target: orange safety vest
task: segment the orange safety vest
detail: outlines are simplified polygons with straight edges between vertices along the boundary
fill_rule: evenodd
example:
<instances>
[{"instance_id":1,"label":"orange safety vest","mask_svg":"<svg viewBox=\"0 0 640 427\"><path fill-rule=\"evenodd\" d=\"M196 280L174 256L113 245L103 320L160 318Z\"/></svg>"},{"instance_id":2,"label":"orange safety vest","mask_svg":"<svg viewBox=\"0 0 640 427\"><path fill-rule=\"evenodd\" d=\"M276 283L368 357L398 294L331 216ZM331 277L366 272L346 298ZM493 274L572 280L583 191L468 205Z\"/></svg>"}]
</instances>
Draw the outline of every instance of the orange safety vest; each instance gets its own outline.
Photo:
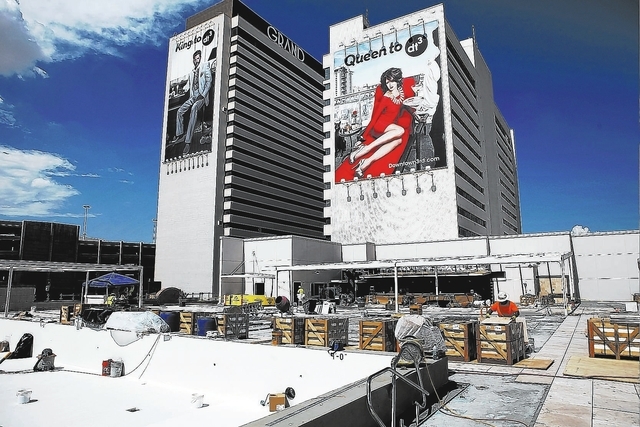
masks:
<instances>
[{"instance_id":1,"label":"orange safety vest","mask_svg":"<svg viewBox=\"0 0 640 427\"><path fill-rule=\"evenodd\" d=\"M494 302L490 307L491 312L497 312L500 317L510 317L520 310L514 302L510 301L508 304L502 304L499 302Z\"/></svg>"}]
</instances>

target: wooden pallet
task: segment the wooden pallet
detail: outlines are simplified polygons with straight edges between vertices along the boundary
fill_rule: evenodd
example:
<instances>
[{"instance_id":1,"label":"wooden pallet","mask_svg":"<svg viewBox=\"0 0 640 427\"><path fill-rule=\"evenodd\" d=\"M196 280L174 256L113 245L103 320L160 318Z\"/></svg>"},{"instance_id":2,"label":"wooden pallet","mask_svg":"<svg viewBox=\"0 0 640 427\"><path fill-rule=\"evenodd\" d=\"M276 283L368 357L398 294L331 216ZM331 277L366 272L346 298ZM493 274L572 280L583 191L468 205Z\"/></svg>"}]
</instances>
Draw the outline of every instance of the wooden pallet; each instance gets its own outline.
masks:
<instances>
[{"instance_id":1,"label":"wooden pallet","mask_svg":"<svg viewBox=\"0 0 640 427\"><path fill-rule=\"evenodd\" d=\"M194 313L190 312L180 312L180 332L191 335L195 335L195 318Z\"/></svg>"},{"instance_id":2,"label":"wooden pallet","mask_svg":"<svg viewBox=\"0 0 640 427\"><path fill-rule=\"evenodd\" d=\"M481 363L495 363L512 365L525 358L525 349L523 323L512 321L508 318L504 318L496 317L485 320L477 325L476 340L477 360Z\"/></svg>"},{"instance_id":3,"label":"wooden pallet","mask_svg":"<svg viewBox=\"0 0 640 427\"><path fill-rule=\"evenodd\" d=\"M460 322L443 322L438 325L443 333L446 346L446 354L450 359L468 362L476 359L477 355L476 346L476 335L477 321L462 321Z\"/></svg>"},{"instance_id":4,"label":"wooden pallet","mask_svg":"<svg viewBox=\"0 0 640 427\"><path fill-rule=\"evenodd\" d=\"M342 318L333 317L329 318L306 318L305 323L305 345L326 347L330 346L333 341L339 341L346 345L348 342L348 318Z\"/></svg>"},{"instance_id":5,"label":"wooden pallet","mask_svg":"<svg viewBox=\"0 0 640 427\"><path fill-rule=\"evenodd\" d=\"M633 359L640 360L640 324L623 322L606 318L590 318L587 323L589 350L589 357L611 357L617 359Z\"/></svg>"},{"instance_id":6,"label":"wooden pallet","mask_svg":"<svg viewBox=\"0 0 640 427\"><path fill-rule=\"evenodd\" d=\"M301 317L274 317L274 330L278 330L282 332L282 344L304 344L305 338L305 318Z\"/></svg>"},{"instance_id":7,"label":"wooden pallet","mask_svg":"<svg viewBox=\"0 0 640 427\"><path fill-rule=\"evenodd\" d=\"M360 320L359 325L359 349L363 350L382 351L392 352L396 350L395 327L397 323L397 320L383 319L385 320Z\"/></svg>"},{"instance_id":8,"label":"wooden pallet","mask_svg":"<svg viewBox=\"0 0 640 427\"><path fill-rule=\"evenodd\" d=\"M565 367L563 375L568 376L584 377L592 379L595 378L603 380L626 382L636 384L640 383L640 365L637 361L631 360L621 360L598 358L592 358L584 356L579 356L573 355L569 360Z\"/></svg>"}]
</instances>

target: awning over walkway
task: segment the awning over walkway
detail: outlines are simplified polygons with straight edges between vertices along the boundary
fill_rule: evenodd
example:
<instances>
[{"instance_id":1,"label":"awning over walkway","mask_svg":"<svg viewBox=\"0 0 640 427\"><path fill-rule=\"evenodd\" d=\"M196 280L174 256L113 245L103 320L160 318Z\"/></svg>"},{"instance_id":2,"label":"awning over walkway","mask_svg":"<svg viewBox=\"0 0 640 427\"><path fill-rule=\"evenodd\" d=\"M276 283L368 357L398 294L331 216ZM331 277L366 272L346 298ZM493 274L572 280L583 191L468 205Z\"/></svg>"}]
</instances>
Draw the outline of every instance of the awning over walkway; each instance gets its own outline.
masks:
<instances>
[{"instance_id":1,"label":"awning over walkway","mask_svg":"<svg viewBox=\"0 0 640 427\"><path fill-rule=\"evenodd\" d=\"M379 269L383 268L429 266L433 267L444 266L460 266L477 265L500 264L504 265L521 264L541 263L546 262L563 262L571 256L571 253L555 253L521 254L458 257L446 258L432 258L406 259L375 261L363 261L285 266L277 266L273 268L278 272L283 271L333 270L354 269Z\"/></svg>"},{"instance_id":2,"label":"awning over walkway","mask_svg":"<svg viewBox=\"0 0 640 427\"><path fill-rule=\"evenodd\" d=\"M437 280L439 267L451 267L476 266L496 264L503 265L515 265L557 262L561 265L563 282L562 282L565 316L567 312L566 285L564 279L565 261L571 258L572 253L547 252L546 253L513 254L468 256L454 257L430 258L404 259L373 261L344 262L287 266L275 266L276 273L289 271L330 270L369 269L393 269L395 288L395 310L398 311L398 272L404 268L419 267L433 267L436 280L436 294L437 292Z\"/></svg>"}]
</instances>

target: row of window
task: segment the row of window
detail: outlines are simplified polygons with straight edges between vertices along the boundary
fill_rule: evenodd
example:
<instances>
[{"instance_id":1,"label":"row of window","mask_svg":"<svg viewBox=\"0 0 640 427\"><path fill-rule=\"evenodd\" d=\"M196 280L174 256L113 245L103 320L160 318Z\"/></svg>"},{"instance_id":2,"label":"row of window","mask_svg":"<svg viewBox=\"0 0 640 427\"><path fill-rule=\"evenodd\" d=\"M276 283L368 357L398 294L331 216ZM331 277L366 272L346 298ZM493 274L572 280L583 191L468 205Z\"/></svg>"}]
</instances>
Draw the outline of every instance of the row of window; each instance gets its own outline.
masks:
<instances>
[{"instance_id":1,"label":"row of window","mask_svg":"<svg viewBox=\"0 0 640 427\"><path fill-rule=\"evenodd\" d=\"M515 233L518 233L518 230L516 226L512 224L508 221L505 219L502 220L502 221L505 226Z\"/></svg>"},{"instance_id":2,"label":"row of window","mask_svg":"<svg viewBox=\"0 0 640 427\"><path fill-rule=\"evenodd\" d=\"M503 205L501 207L502 211L508 215L511 218L515 221L517 221L517 218L515 214L514 214L510 211Z\"/></svg>"},{"instance_id":3,"label":"row of window","mask_svg":"<svg viewBox=\"0 0 640 427\"><path fill-rule=\"evenodd\" d=\"M509 171L511 174L511 176L514 176L515 174L514 170L512 168L507 162L503 156L498 152L497 154L498 158L502 163Z\"/></svg>"},{"instance_id":4,"label":"row of window","mask_svg":"<svg viewBox=\"0 0 640 427\"><path fill-rule=\"evenodd\" d=\"M479 236L479 234L465 228L466 227L458 226L458 236L461 237L475 237Z\"/></svg>"},{"instance_id":5,"label":"row of window","mask_svg":"<svg viewBox=\"0 0 640 427\"><path fill-rule=\"evenodd\" d=\"M243 71L251 75L255 78L261 81L265 88L271 88L269 91L262 89L269 96L277 96L288 99L285 105L296 104L296 110L302 110L301 113L309 117L310 120L315 120L314 115L313 106L318 105L318 96L321 88L311 86L302 81L297 82L303 90L283 90L276 85L281 82L280 77L287 70L280 70L269 63L260 60L263 55L246 44L240 44L235 56L240 60L245 61L260 71L259 73L252 72L250 68L243 66L242 62L239 65L236 61L236 67L243 67Z\"/></svg>"},{"instance_id":6,"label":"row of window","mask_svg":"<svg viewBox=\"0 0 640 427\"><path fill-rule=\"evenodd\" d=\"M468 94L467 96L468 91L464 91L460 86L458 83L456 76L450 72L449 74L450 78L449 81L453 83L453 85L462 95L466 100L471 109L476 113L477 116L478 112L475 102L476 100L475 93L470 93L474 96L474 100L475 101L470 100ZM455 91L450 91L451 96L455 95Z\"/></svg>"},{"instance_id":7,"label":"row of window","mask_svg":"<svg viewBox=\"0 0 640 427\"><path fill-rule=\"evenodd\" d=\"M480 154L470 146L454 126L453 131L453 135L458 138L458 139L474 156L475 157L481 162L482 162L482 158Z\"/></svg>"},{"instance_id":8,"label":"row of window","mask_svg":"<svg viewBox=\"0 0 640 427\"><path fill-rule=\"evenodd\" d=\"M452 108L451 111L452 115L456 120L453 127L455 128L456 123L463 127L478 146L482 146L481 142L476 135L479 133L478 125L468 114L467 117L475 127L474 132L470 129L457 113L455 109ZM457 106L464 112L465 111L460 105L458 101L453 94L452 98Z\"/></svg>"},{"instance_id":9,"label":"row of window","mask_svg":"<svg viewBox=\"0 0 640 427\"><path fill-rule=\"evenodd\" d=\"M447 58L454 60L449 62L454 64L455 67L457 67L459 72L466 77L466 80L463 80L468 87L469 87L469 91L473 94L475 93L475 80L469 71L464 65L463 61L459 55L457 51L451 43L448 38L446 43L447 49Z\"/></svg>"},{"instance_id":10,"label":"row of window","mask_svg":"<svg viewBox=\"0 0 640 427\"><path fill-rule=\"evenodd\" d=\"M485 211L485 204L481 202L463 189L458 186L456 186L456 190L457 194L458 194L464 198L484 211Z\"/></svg>"},{"instance_id":11,"label":"row of window","mask_svg":"<svg viewBox=\"0 0 640 427\"><path fill-rule=\"evenodd\" d=\"M507 204L513 208L515 210L517 210L518 209L515 203L508 198L503 192L500 192L501 196L502 199L507 202Z\"/></svg>"},{"instance_id":12,"label":"row of window","mask_svg":"<svg viewBox=\"0 0 640 427\"><path fill-rule=\"evenodd\" d=\"M474 214L459 206L458 205L457 210L458 214L464 217L481 226L486 228L486 221L483 219Z\"/></svg>"},{"instance_id":13,"label":"row of window","mask_svg":"<svg viewBox=\"0 0 640 427\"><path fill-rule=\"evenodd\" d=\"M507 174L507 173L499 164L498 168L499 170L507 181L514 187L516 186L515 182L514 181L511 177L512 175Z\"/></svg>"},{"instance_id":14,"label":"row of window","mask_svg":"<svg viewBox=\"0 0 640 427\"><path fill-rule=\"evenodd\" d=\"M274 50L275 44L267 44L263 43L241 27L237 26L232 28L232 38L236 35L250 45L254 46L260 54L257 56L263 56L265 52L273 52L269 57L269 63L274 66L279 66L286 69L283 74L285 74L290 77L295 77L299 79L300 83L305 82L312 87L321 92L322 86L320 82L309 75L299 67L294 65L283 57L279 51ZM235 43L232 41L231 46Z\"/></svg>"},{"instance_id":15,"label":"row of window","mask_svg":"<svg viewBox=\"0 0 640 427\"><path fill-rule=\"evenodd\" d=\"M460 151L457 147L454 146L454 154L456 155L470 168L481 178L483 178L483 172L476 166L465 156Z\"/></svg>"},{"instance_id":16,"label":"row of window","mask_svg":"<svg viewBox=\"0 0 640 427\"><path fill-rule=\"evenodd\" d=\"M321 144L317 143L321 140L321 135L314 137L307 135L301 134L300 129L296 128L294 123L290 121L282 121L287 116L273 116L265 106L260 111L252 107L258 107L257 103L247 102L243 100L237 99L235 104L243 106L244 115L236 114L233 120L230 120L226 125L236 127L240 129L244 129L249 133L256 135L261 138L257 142L264 141L266 149L271 149L279 146L296 154L291 160L298 162L305 158L312 164L318 161L318 155L323 153ZM260 125L252 125L255 121L256 116L265 118L270 120L262 120L257 123ZM279 152L279 156L286 156L285 152ZM261 128L266 131L260 131ZM286 138L282 137L286 134ZM242 118L246 120L239 120Z\"/></svg>"},{"instance_id":17,"label":"row of window","mask_svg":"<svg viewBox=\"0 0 640 427\"><path fill-rule=\"evenodd\" d=\"M508 191L511 196L515 199L516 197L516 195L514 191L501 179L499 179L499 181L503 188Z\"/></svg>"},{"instance_id":18,"label":"row of window","mask_svg":"<svg viewBox=\"0 0 640 427\"><path fill-rule=\"evenodd\" d=\"M484 194L484 188L480 185L477 183L463 171L456 166L455 167L455 173L463 179L473 187L481 193Z\"/></svg>"}]
</instances>

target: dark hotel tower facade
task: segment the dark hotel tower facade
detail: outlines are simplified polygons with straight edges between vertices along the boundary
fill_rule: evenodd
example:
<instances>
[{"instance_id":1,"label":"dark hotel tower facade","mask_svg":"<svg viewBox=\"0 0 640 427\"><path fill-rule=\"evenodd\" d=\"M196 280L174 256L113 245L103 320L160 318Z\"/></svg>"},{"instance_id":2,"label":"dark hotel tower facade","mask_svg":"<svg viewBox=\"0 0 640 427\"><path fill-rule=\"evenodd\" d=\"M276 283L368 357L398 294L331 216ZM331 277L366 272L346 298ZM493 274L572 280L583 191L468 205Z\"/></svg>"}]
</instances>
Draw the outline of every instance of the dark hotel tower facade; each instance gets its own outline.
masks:
<instances>
[{"instance_id":1,"label":"dark hotel tower facade","mask_svg":"<svg viewBox=\"0 0 640 427\"><path fill-rule=\"evenodd\" d=\"M323 73L322 64L238 0L225 0L187 19L186 30L170 39L159 188L156 245L156 279L165 287L177 287L186 292L201 292L209 289L215 294L218 289L221 259L221 237L240 239L284 235L296 235L324 239L322 95L323 89Z\"/></svg>"},{"instance_id":2,"label":"dark hotel tower facade","mask_svg":"<svg viewBox=\"0 0 640 427\"><path fill-rule=\"evenodd\" d=\"M331 236L331 240L345 244L373 243L380 244L423 242L477 236L521 234L521 222L514 135L494 102L491 74L472 37L460 42L446 20L443 5L437 5L372 27L362 15L330 27L330 52L322 58L325 69L324 115L325 151L332 153L325 156L325 197L327 201L325 234Z\"/></svg>"}]
</instances>

